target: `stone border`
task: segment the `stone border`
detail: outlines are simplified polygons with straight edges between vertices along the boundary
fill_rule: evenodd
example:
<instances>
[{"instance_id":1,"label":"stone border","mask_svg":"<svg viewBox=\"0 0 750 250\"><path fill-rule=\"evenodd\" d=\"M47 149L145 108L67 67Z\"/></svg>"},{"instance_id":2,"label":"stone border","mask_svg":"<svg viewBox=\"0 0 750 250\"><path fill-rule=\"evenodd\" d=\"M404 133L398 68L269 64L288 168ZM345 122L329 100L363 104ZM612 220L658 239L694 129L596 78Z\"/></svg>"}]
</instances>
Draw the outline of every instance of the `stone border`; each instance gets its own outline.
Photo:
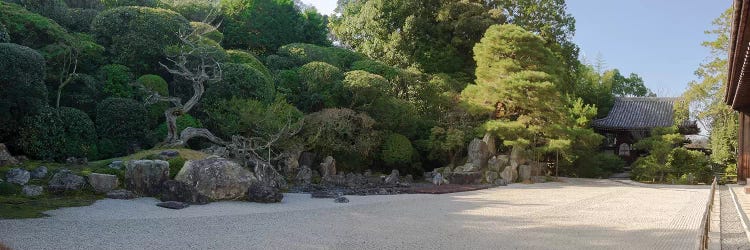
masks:
<instances>
[{"instance_id":1,"label":"stone border","mask_svg":"<svg viewBox=\"0 0 750 250\"><path fill-rule=\"evenodd\" d=\"M748 225L750 224L750 220L748 219L747 215L742 208L737 196L733 189L736 187L741 187L741 186L734 184L726 184L729 188L730 193L737 212L740 216L743 228L744 228L746 236L749 242L750 240L750 230Z\"/></svg>"}]
</instances>

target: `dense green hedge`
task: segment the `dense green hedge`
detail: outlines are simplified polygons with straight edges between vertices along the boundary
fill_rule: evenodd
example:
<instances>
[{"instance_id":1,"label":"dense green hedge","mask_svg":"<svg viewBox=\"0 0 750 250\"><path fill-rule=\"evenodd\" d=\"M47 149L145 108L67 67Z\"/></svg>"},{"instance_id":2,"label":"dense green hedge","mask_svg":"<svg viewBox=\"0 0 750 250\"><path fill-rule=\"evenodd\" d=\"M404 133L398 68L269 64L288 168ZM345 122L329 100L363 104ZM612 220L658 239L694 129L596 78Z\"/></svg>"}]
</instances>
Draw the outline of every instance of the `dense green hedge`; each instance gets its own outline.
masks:
<instances>
[{"instance_id":1,"label":"dense green hedge","mask_svg":"<svg viewBox=\"0 0 750 250\"><path fill-rule=\"evenodd\" d=\"M164 51L168 46L179 43L178 32L190 32L191 28L189 22L179 14L170 10L142 7L130 6L126 7L119 7L103 11L92 21L92 31L97 41L107 49L107 53L113 57L113 62L125 65L140 73L153 72L160 69L158 63L163 57Z\"/></svg>"},{"instance_id":2,"label":"dense green hedge","mask_svg":"<svg viewBox=\"0 0 750 250\"><path fill-rule=\"evenodd\" d=\"M24 118L22 123L20 144L23 150L28 156L36 159L57 160L64 158L61 150L65 145L64 127L61 120L58 111L52 108L44 107L35 115Z\"/></svg>"},{"instance_id":3,"label":"dense green hedge","mask_svg":"<svg viewBox=\"0 0 750 250\"><path fill-rule=\"evenodd\" d=\"M61 107L59 110L59 115L64 131L65 141L62 153L64 157L87 157L90 159L95 159L99 155L96 146L97 137L95 125L86 113L77 109L66 107Z\"/></svg>"},{"instance_id":4,"label":"dense green hedge","mask_svg":"<svg viewBox=\"0 0 750 250\"><path fill-rule=\"evenodd\" d=\"M339 68L348 69L355 62L363 59L365 57L360 54L345 49L332 47L324 47L311 44L293 43L280 47L278 50L277 55L287 57L294 61L298 65L303 65L310 62L318 61L327 63L335 66Z\"/></svg>"},{"instance_id":5,"label":"dense green hedge","mask_svg":"<svg viewBox=\"0 0 750 250\"><path fill-rule=\"evenodd\" d=\"M83 74L77 74L69 84L63 89L61 97L61 106L72 107L83 111L91 115L95 115L96 105L102 95L103 87L100 81L91 75Z\"/></svg>"},{"instance_id":6,"label":"dense green hedge","mask_svg":"<svg viewBox=\"0 0 750 250\"><path fill-rule=\"evenodd\" d=\"M302 104L316 109L310 111L316 111L322 108L329 108L338 107L345 102L346 97L346 93L342 83L344 76L343 72L335 66L324 62L311 62L304 65L297 70L300 78L304 84L302 95L303 99Z\"/></svg>"},{"instance_id":7,"label":"dense green hedge","mask_svg":"<svg viewBox=\"0 0 750 250\"><path fill-rule=\"evenodd\" d=\"M230 62L233 63L244 64L248 64L253 67L267 75L270 79L272 76L268 68L259 60L252 54L248 52L240 50L227 50L228 57Z\"/></svg>"},{"instance_id":8,"label":"dense green hedge","mask_svg":"<svg viewBox=\"0 0 750 250\"><path fill-rule=\"evenodd\" d=\"M415 151L411 143L407 137L403 135L394 133L386 137L382 145L381 152L381 157L386 166L402 169L410 164Z\"/></svg>"},{"instance_id":9,"label":"dense green hedge","mask_svg":"<svg viewBox=\"0 0 750 250\"><path fill-rule=\"evenodd\" d=\"M0 85L0 141L11 141L17 137L20 124L20 122L24 116L34 113L47 105L47 90L43 81L45 74L45 65L43 57L36 51L27 47L10 43L0 43Z\"/></svg>"},{"instance_id":10,"label":"dense green hedge","mask_svg":"<svg viewBox=\"0 0 750 250\"><path fill-rule=\"evenodd\" d=\"M103 93L110 97L132 98L136 95L133 87L131 84L134 79L134 76L131 70L127 66L116 64L101 66L97 72L97 78L104 83L103 88Z\"/></svg>"},{"instance_id":11,"label":"dense green hedge","mask_svg":"<svg viewBox=\"0 0 750 250\"><path fill-rule=\"evenodd\" d=\"M246 98L253 98L267 103L273 100L275 93L275 89L273 81L260 71L247 64L225 63L222 67L223 72L222 81L215 83L211 83L206 90L204 101L207 103L215 103L221 99L228 100L234 97L243 99Z\"/></svg>"},{"instance_id":12,"label":"dense green hedge","mask_svg":"<svg viewBox=\"0 0 750 250\"><path fill-rule=\"evenodd\" d=\"M209 24L201 22L190 22L190 24L193 29L197 34L201 34L202 36L212 40L220 44L223 39L224 35L219 31Z\"/></svg>"},{"instance_id":13,"label":"dense green hedge","mask_svg":"<svg viewBox=\"0 0 750 250\"><path fill-rule=\"evenodd\" d=\"M140 103L132 99L118 98L108 98L99 103L97 107L96 120L96 130L100 138L100 142L99 151L108 157L123 154L129 144L139 144L143 142L149 126L148 114L144 106Z\"/></svg>"}]
</instances>

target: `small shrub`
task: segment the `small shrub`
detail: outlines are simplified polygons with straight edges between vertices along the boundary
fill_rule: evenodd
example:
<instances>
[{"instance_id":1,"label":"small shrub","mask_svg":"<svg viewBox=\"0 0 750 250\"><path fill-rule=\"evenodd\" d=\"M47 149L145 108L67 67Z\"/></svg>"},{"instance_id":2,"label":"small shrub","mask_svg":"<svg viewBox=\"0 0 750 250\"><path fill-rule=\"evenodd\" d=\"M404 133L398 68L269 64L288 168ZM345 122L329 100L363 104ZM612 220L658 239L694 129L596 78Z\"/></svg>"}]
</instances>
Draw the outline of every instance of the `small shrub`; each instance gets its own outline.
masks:
<instances>
[{"instance_id":1,"label":"small shrub","mask_svg":"<svg viewBox=\"0 0 750 250\"><path fill-rule=\"evenodd\" d=\"M268 68L259 60L252 54L248 52L240 50L227 50L228 57L230 62L233 63L243 64L247 64L267 75L270 79L272 76Z\"/></svg>"},{"instance_id":2,"label":"small shrub","mask_svg":"<svg viewBox=\"0 0 750 250\"><path fill-rule=\"evenodd\" d=\"M621 172L626 164L626 162L616 155L609 153L598 153L590 157L580 157L575 163L575 168L573 172L577 177L592 178L597 178L601 177L604 178L608 177L613 173Z\"/></svg>"},{"instance_id":3,"label":"small shrub","mask_svg":"<svg viewBox=\"0 0 750 250\"><path fill-rule=\"evenodd\" d=\"M98 79L104 82L103 93L111 97L128 98L133 98L135 95L134 90L131 84L134 78L131 70L127 66L116 64L101 66L97 72Z\"/></svg>"},{"instance_id":4,"label":"small shrub","mask_svg":"<svg viewBox=\"0 0 750 250\"><path fill-rule=\"evenodd\" d=\"M185 161L187 160L181 157L176 157L168 160L170 171L170 179L174 179L176 175L177 175L184 165Z\"/></svg>"},{"instance_id":5,"label":"small shrub","mask_svg":"<svg viewBox=\"0 0 750 250\"><path fill-rule=\"evenodd\" d=\"M114 155L124 154L129 144L138 144L142 143L147 131L149 122L146 110L142 104L132 99L116 98L108 98L103 101L97 106L96 129L100 138L100 142L99 150L109 154L109 156Z\"/></svg>"},{"instance_id":6,"label":"small shrub","mask_svg":"<svg viewBox=\"0 0 750 250\"><path fill-rule=\"evenodd\" d=\"M21 187L11 183L5 182L0 182L0 195L15 195L20 193L21 191Z\"/></svg>"},{"instance_id":7,"label":"small shrub","mask_svg":"<svg viewBox=\"0 0 750 250\"><path fill-rule=\"evenodd\" d=\"M381 153L381 157L386 166L397 168L401 168L402 171L406 169L403 168L410 165L408 164L412 162L412 158L414 155L414 149L411 143L408 138L400 134L394 134L387 136L382 146Z\"/></svg>"},{"instance_id":8,"label":"small shrub","mask_svg":"<svg viewBox=\"0 0 750 250\"><path fill-rule=\"evenodd\" d=\"M228 100L234 97L243 99L248 98L252 98L267 103L271 102L274 98L275 92L275 88L271 79L258 70L246 64L227 63L222 66L223 74L222 81L210 84L207 89L205 95L205 103L216 103L221 99Z\"/></svg>"},{"instance_id":9,"label":"small shrub","mask_svg":"<svg viewBox=\"0 0 750 250\"><path fill-rule=\"evenodd\" d=\"M86 157L90 159L95 159L98 155L98 151L96 147L96 142L97 138L96 131L94 124L87 114L80 110L66 107L61 107L59 110L59 114L65 137L64 146L62 149L62 155L65 157Z\"/></svg>"},{"instance_id":10,"label":"small shrub","mask_svg":"<svg viewBox=\"0 0 750 250\"><path fill-rule=\"evenodd\" d=\"M38 114L24 118L21 133L21 146L24 152L33 158L47 160L61 160L64 156L61 149L65 146L65 129L58 113L54 108L43 108Z\"/></svg>"}]
</instances>

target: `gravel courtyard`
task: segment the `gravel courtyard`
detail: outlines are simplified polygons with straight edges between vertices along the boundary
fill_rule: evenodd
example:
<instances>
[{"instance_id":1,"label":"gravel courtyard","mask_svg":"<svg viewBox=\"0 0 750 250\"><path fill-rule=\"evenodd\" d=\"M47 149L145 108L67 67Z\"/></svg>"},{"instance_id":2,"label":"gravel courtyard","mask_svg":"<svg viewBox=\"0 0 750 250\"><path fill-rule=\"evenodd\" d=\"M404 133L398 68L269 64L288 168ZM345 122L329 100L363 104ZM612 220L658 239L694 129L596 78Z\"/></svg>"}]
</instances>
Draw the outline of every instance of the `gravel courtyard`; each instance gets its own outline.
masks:
<instances>
[{"instance_id":1,"label":"gravel courtyard","mask_svg":"<svg viewBox=\"0 0 750 250\"><path fill-rule=\"evenodd\" d=\"M146 198L128 201L102 200L91 206L50 211L48 218L21 220L0 220L0 241L14 249L349 249L649 249L695 249L700 220L709 191L707 186L661 186L633 185L607 180L563 179L563 182L527 185L519 184L471 192L439 195L347 196L351 203L337 204L331 199L312 199L303 194L287 194L281 204L262 204L238 202L221 202L179 210L169 210L154 206L157 200Z\"/></svg>"}]
</instances>

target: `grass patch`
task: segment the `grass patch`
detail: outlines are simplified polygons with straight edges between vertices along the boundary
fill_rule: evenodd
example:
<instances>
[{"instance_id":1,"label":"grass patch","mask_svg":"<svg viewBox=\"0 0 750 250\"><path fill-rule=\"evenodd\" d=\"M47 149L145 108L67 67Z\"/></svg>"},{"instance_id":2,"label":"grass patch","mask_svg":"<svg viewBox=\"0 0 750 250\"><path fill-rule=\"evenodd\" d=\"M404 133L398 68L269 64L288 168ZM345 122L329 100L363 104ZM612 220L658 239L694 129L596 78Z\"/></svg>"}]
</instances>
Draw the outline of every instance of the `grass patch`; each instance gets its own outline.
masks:
<instances>
[{"instance_id":1,"label":"grass patch","mask_svg":"<svg viewBox=\"0 0 750 250\"><path fill-rule=\"evenodd\" d=\"M45 217L48 216L42 212L65 207L87 206L92 204L97 200L105 197L102 195L97 195L90 193L78 193L78 194L67 196L45 195L37 197L31 198L20 196L0 196L0 218L5 219L15 219L34 218Z\"/></svg>"},{"instance_id":2,"label":"grass patch","mask_svg":"<svg viewBox=\"0 0 750 250\"><path fill-rule=\"evenodd\" d=\"M91 162L89 164L96 167L99 166L105 166L113 161L118 160L124 161L145 159L155 154L159 154L161 152L165 150L171 150L178 151L180 157L186 160L199 160L207 158L209 155L202 152L190 149L180 148L168 149L170 148L161 148L159 149L153 149L141 151L131 155Z\"/></svg>"}]
</instances>

